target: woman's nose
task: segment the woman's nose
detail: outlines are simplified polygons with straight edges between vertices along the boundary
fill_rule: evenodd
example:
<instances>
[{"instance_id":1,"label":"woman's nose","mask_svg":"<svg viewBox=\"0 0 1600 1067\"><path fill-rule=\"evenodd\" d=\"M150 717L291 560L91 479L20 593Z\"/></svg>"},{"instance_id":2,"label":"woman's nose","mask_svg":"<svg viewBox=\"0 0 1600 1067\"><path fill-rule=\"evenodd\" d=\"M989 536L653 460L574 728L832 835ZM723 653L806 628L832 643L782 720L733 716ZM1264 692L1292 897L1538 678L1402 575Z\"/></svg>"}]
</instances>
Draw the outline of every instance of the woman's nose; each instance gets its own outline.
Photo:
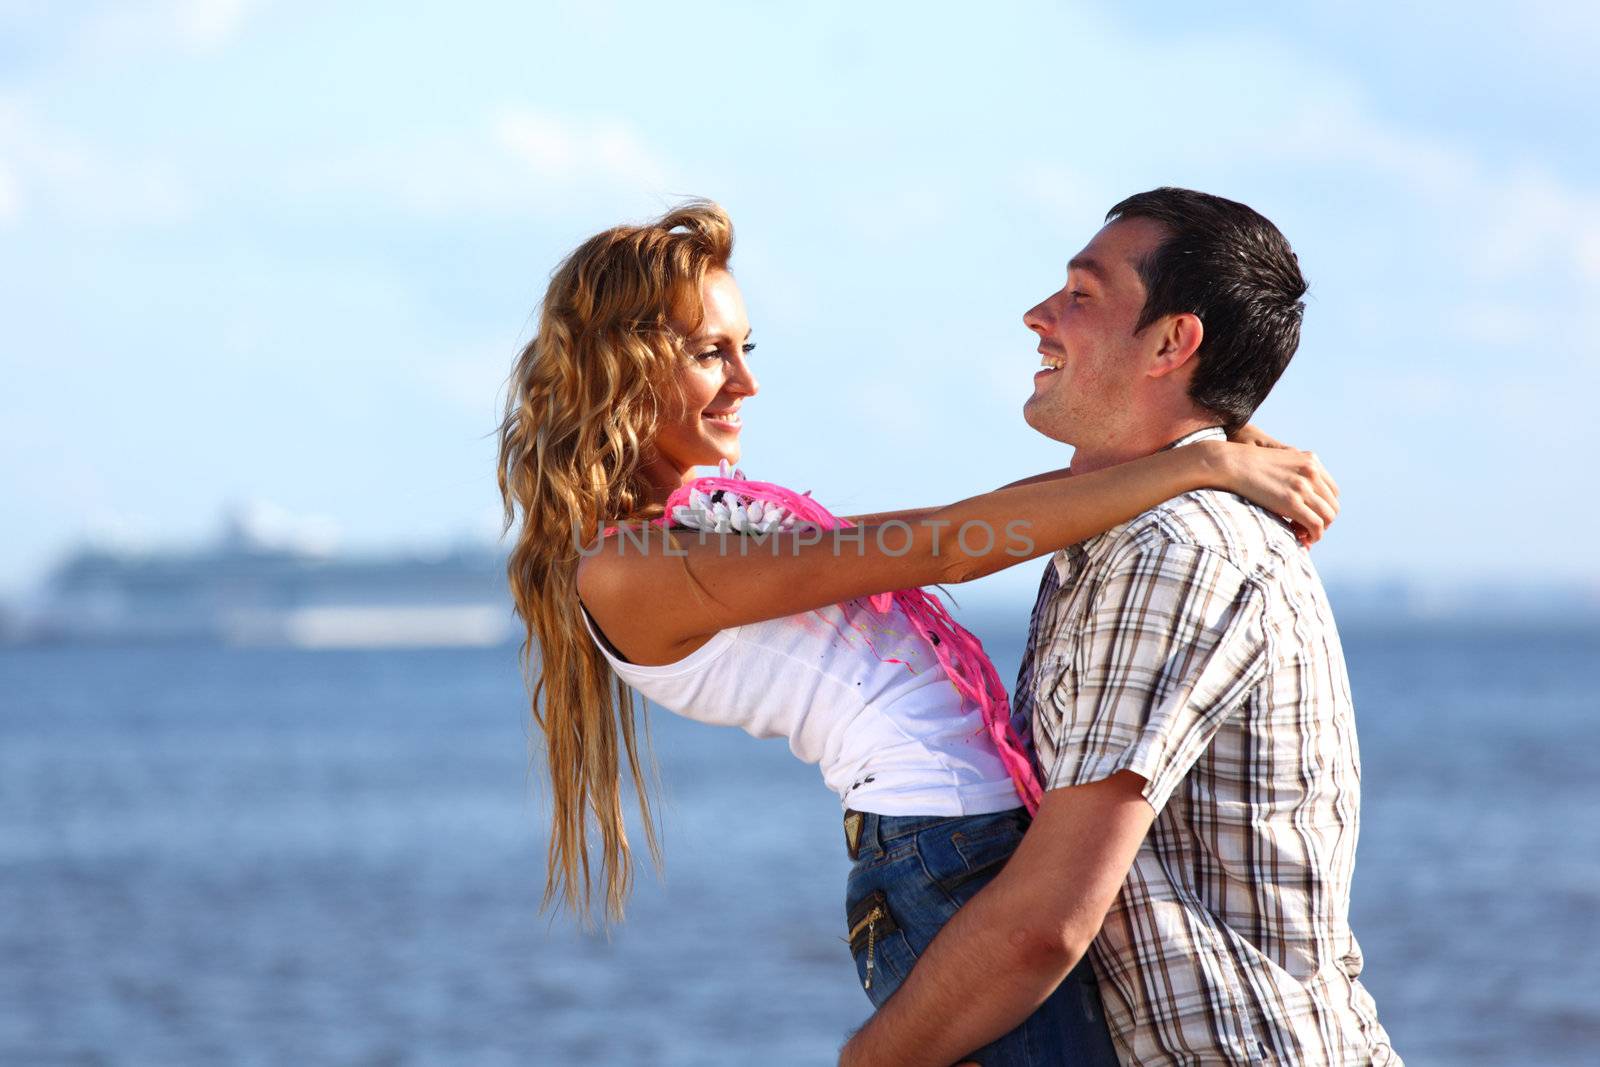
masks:
<instances>
[{"instance_id":1,"label":"woman's nose","mask_svg":"<svg viewBox=\"0 0 1600 1067\"><path fill-rule=\"evenodd\" d=\"M732 372L729 377L729 385L735 387L746 396L755 396L759 390L759 384L744 355L740 354L732 364Z\"/></svg>"}]
</instances>

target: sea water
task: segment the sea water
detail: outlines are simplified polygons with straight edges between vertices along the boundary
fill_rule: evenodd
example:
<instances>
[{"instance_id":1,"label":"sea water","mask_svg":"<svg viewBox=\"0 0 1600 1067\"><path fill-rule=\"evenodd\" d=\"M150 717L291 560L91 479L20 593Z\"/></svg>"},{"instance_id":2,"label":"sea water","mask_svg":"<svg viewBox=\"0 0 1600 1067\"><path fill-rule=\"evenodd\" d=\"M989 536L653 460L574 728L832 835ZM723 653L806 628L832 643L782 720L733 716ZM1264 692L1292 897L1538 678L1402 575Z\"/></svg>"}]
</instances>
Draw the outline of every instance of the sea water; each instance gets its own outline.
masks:
<instances>
[{"instance_id":1,"label":"sea water","mask_svg":"<svg viewBox=\"0 0 1600 1067\"><path fill-rule=\"evenodd\" d=\"M540 915L545 809L515 651L308 652L163 646L155 648L0 648L0 1064L396 1064L824 1064L869 1011L842 938L845 869L837 802L782 744L650 713L661 782L665 878L643 869L626 923L605 936L580 934L565 916ZM1409 1064L1589 1063L1600 1036L1600 790L1600 701L1594 688L1600 633L1588 627L1505 628L1345 627L1364 762L1364 810L1353 917L1382 1019ZM976 624L1007 680L1021 655L1019 619Z\"/></svg>"}]
</instances>

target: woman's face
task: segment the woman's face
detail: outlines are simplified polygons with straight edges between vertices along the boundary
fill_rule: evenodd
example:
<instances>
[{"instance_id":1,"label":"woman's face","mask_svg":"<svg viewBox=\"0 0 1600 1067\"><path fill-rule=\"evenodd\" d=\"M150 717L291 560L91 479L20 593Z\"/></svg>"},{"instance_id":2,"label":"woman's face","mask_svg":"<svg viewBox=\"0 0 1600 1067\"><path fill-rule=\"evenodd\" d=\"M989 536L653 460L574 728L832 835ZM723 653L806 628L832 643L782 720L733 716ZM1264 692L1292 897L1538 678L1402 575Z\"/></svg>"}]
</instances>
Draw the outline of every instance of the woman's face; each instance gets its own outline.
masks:
<instances>
[{"instance_id":1,"label":"woman's face","mask_svg":"<svg viewBox=\"0 0 1600 1067\"><path fill-rule=\"evenodd\" d=\"M746 358L755 345L748 341L751 332L741 293L732 275L724 270L708 273L702 284L703 321L686 343L676 379L684 397L682 406L664 412L654 442L658 459L650 465L650 478L659 487L672 489L688 480L696 466L716 466L721 459L736 464L740 456L740 405L758 392L758 385Z\"/></svg>"}]
</instances>

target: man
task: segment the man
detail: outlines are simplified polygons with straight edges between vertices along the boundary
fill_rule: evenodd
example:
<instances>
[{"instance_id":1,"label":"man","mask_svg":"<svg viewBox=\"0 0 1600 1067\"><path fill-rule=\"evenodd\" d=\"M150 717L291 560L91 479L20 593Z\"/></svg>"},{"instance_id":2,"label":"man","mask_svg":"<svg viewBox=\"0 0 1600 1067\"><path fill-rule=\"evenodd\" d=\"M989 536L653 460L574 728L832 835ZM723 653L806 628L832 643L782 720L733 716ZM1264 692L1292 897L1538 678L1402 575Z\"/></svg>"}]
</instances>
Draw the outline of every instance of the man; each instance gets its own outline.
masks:
<instances>
[{"instance_id":1,"label":"man","mask_svg":"<svg viewBox=\"0 0 1600 1067\"><path fill-rule=\"evenodd\" d=\"M1046 794L1033 825L1005 869L941 931L898 992L844 1048L841 1064L948 1065L1021 1022L1091 947L1118 1056L1130 1064L1400 1064L1359 977L1363 960L1347 921L1357 831L1359 762L1347 675L1331 612L1306 550L1282 522L1233 495L1204 490L1175 499L1104 535L1056 554L1045 569L1014 705L1031 723ZM1030 426L1076 448L1070 473L1080 474L1238 429L1264 399L1296 350L1306 285L1287 241L1269 221L1242 204L1187 190L1164 188L1129 198L1110 210L1107 224L1070 263L1066 286L1024 315L1046 364L1024 409ZM1307 476L1326 477L1310 456Z\"/></svg>"}]
</instances>

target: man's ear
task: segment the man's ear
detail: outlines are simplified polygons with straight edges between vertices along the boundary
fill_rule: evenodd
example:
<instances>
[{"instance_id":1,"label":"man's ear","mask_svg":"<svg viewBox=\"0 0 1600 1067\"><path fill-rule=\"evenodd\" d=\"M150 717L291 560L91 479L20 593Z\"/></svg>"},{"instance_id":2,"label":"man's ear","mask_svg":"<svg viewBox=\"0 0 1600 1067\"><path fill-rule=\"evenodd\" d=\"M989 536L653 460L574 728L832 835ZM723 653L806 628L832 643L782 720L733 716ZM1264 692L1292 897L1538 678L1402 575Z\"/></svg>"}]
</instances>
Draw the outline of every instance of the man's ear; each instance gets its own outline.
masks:
<instances>
[{"instance_id":1,"label":"man's ear","mask_svg":"<svg viewBox=\"0 0 1600 1067\"><path fill-rule=\"evenodd\" d=\"M1151 377L1163 377L1180 369L1189 363L1203 340L1203 324L1197 316L1191 313L1180 313L1167 316L1151 326L1159 332L1157 336L1159 343L1148 372Z\"/></svg>"}]
</instances>

